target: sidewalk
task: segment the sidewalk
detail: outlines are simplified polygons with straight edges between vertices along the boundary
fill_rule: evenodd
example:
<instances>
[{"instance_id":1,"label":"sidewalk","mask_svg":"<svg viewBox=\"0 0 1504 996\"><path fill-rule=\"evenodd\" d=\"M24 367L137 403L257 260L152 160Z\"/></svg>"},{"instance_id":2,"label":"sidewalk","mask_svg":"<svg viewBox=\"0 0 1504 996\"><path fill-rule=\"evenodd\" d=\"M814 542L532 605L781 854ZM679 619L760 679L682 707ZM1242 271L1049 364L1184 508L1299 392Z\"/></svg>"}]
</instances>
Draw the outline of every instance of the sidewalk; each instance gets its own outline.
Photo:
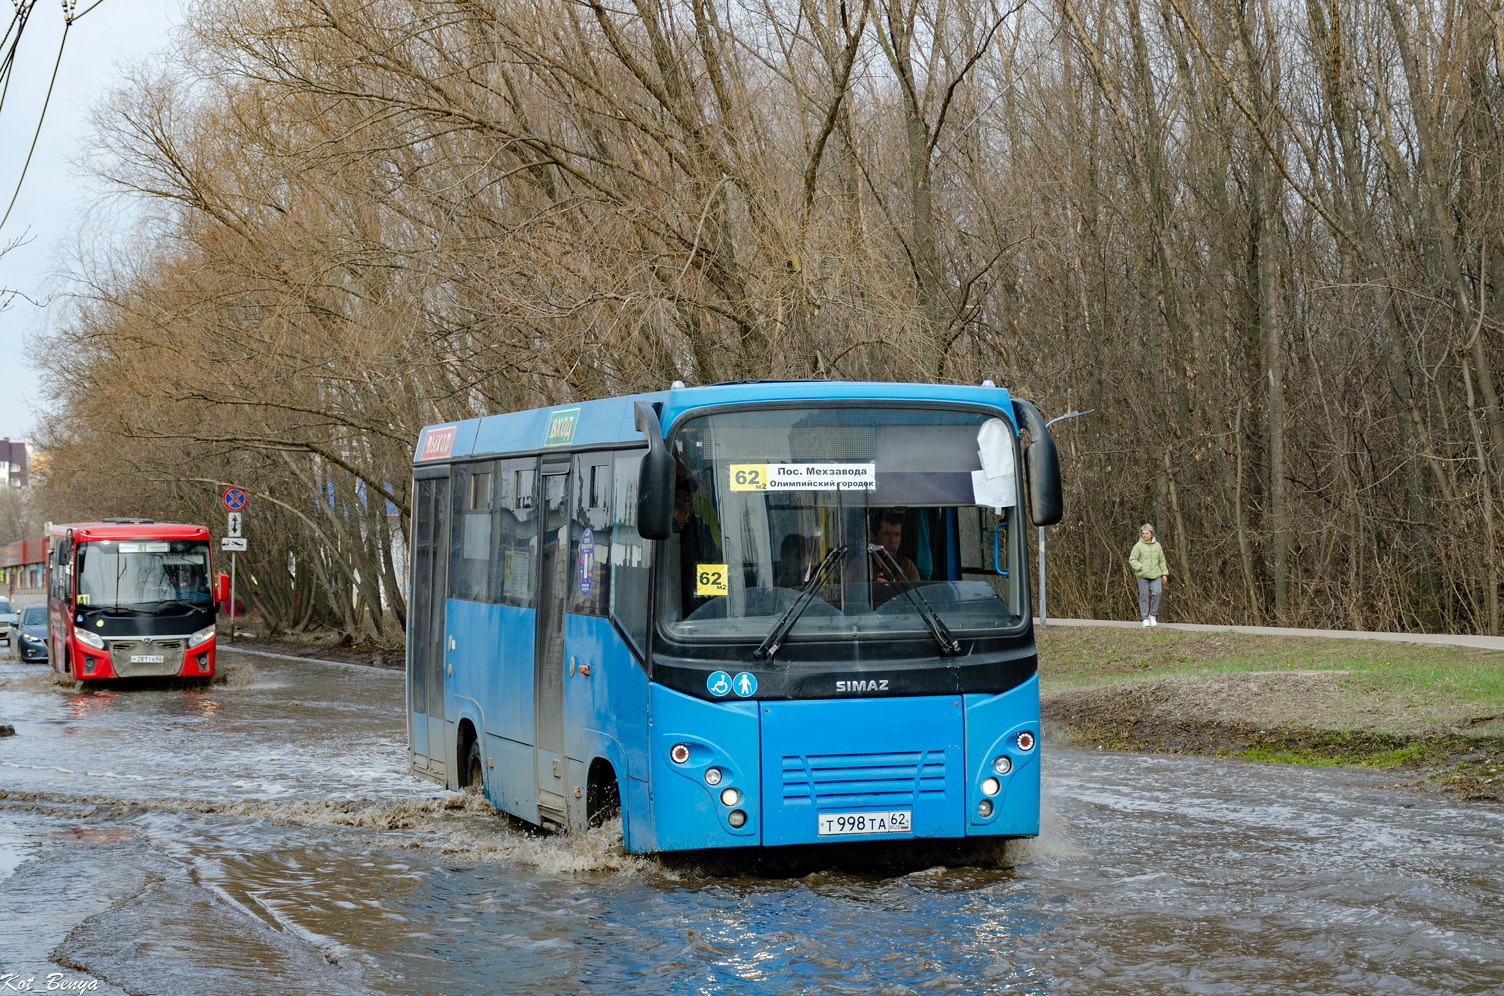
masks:
<instances>
[{"instance_id":1,"label":"sidewalk","mask_svg":"<svg viewBox=\"0 0 1504 996\"><path fill-rule=\"evenodd\" d=\"M1232 632L1265 635L1330 638L1458 646L1504 652L1504 637L1437 634L1347 631L1255 626L1211 625L1161 622L1161 628L1195 632ZM1061 619L1051 617L1044 628L1059 626L1141 628L1141 623L1137 621ZM1035 626L1040 627L1040 620L1035 616Z\"/></svg>"}]
</instances>

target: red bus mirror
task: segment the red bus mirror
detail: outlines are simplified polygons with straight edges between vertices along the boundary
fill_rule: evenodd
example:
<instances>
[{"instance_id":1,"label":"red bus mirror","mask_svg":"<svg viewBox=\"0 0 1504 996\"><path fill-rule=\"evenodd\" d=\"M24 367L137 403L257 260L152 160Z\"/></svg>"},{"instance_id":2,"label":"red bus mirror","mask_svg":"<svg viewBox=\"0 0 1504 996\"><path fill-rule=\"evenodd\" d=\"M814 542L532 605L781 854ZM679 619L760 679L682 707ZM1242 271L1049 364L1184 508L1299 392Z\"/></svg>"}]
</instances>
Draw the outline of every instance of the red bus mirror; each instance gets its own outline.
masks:
<instances>
[{"instance_id":1,"label":"red bus mirror","mask_svg":"<svg viewBox=\"0 0 1504 996\"><path fill-rule=\"evenodd\" d=\"M230 597L230 580L228 575L224 573L220 573L216 576L215 585L215 599L216 603L224 603L228 601Z\"/></svg>"}]
</instances>

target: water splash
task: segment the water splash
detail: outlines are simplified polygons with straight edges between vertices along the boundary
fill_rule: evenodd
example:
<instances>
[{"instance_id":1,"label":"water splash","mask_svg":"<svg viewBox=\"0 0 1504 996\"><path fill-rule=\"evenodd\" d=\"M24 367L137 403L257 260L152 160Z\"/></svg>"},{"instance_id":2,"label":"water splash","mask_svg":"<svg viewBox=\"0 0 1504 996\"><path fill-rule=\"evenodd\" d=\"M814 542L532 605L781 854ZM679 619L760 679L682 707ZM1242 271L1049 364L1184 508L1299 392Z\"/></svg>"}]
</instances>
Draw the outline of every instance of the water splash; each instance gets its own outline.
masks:
<instances>
[{"instance_id":1,"label":"water splash","mask_svg":"<svg viewBox=\"0 0 1504 996\"><path fill-rule=\"evenodd\" d=\"M675 880L679 877L650 858L625 852L622 821L618 818L581 832L556 834L535 830L498 813L479 793L465 792L393 801L296 799L284 800L255 799L196 801L162 798L123 800L100 796L0 790L0 801L19 804L24 808L87 807L111 819L126 820L144 811L217 815L311 828L350 828L403 834L397 846L436 849L444 856L469 864L500 864L529 867L545 873L564 875L606 872L651 874Z\"/></svg>"},{"instance_id":2,"label":"water splash","mask_svg":"<svg viewBox=\"0 0 1504 996\"><path fill-rule=\"evenodd\" d=\"M78 682L47 667L30 669L26 671L0 676L0 688L10 691L38 694L63 691L73 691L77 689Z\"/></svg>"}]
</instances>

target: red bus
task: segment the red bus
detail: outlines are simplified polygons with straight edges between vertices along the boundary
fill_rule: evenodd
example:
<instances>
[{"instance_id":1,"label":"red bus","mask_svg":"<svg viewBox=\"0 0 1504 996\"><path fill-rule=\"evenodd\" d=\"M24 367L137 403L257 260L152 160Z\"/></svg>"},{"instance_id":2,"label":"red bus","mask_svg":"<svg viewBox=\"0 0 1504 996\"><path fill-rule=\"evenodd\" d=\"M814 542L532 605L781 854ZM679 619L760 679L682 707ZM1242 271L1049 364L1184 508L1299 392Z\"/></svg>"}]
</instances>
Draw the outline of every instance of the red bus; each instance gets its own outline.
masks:
<instances>
[{"instance_id":1,"label":"red bus","mask_svg":"<svg viewBox=\"0 0 1504 996\"><path fill-rule=\"evenodd\" d=\"M45 532L49 611L48 632L50 662L55 670L79 680L176 676L208 679L215 668L215 619L219 605L227 599L228 577L211 573L210 533L207 527L136 519L111 519L106 521L47 525Z\"/></svg>"}]
</instances>

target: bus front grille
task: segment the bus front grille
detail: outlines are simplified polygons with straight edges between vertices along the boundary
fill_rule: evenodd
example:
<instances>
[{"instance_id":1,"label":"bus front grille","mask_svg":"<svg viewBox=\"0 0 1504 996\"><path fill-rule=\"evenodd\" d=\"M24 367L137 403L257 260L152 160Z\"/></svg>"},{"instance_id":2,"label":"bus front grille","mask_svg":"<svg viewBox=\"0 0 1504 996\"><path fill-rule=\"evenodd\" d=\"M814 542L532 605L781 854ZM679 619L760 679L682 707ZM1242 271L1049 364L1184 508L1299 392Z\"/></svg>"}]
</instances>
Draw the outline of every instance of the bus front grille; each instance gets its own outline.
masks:
<instances>
[{"instance_id":1,"label":"bus front grille","mask_svg":"<svg viewBox=\"0 0 1504 996\"><path fill-rule=\"evenodd\" d=\"M890 806L910 805L927 796L942 797L945 793L945 754L942 748L924 751L872 754L786 755L782 757L782 784L784 805L814 804L820 806L867 805Z\"/></svg>"},{"instance_id":2,"label":"bus front grille","mask_svg":"<svg viewBox=\"0 0 1504 996\"><path fill-rule=\"evenodd\" d=\"M110 657L114 673L119 677L175 676L181 672L184 658L185 642L181 639L164 640L154 639L149 642L142 640L115 640L110 643ZM162 660L140 659L158 657Z\"/></svg>"}]
</instances>

